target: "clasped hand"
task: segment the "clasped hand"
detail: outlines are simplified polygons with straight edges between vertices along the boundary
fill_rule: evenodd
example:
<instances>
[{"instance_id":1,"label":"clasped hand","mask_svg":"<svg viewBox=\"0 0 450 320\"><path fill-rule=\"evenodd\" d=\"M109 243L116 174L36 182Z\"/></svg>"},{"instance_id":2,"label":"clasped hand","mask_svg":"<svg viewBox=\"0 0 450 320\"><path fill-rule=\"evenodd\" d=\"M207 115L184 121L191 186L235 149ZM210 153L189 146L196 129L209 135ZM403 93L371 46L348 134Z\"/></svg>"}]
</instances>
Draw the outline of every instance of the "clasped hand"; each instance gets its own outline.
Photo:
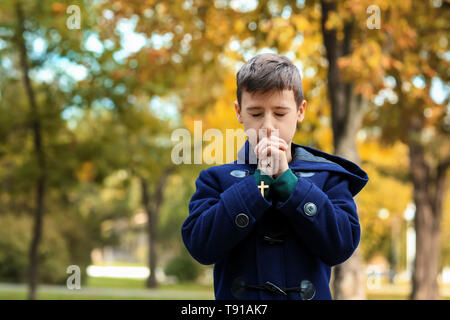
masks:
<instances>
[{"instance_id":1,"label":"clasped hand","mask_svg":"<svg viewBox=\"0 0 450 320\"><path fill-rule=\"evenodd\" d=\"M258 164L257 168L261 170L265 173L276 178L284 172L289 169L287 157L288 146L286 142L282 139L275 135L271 135L270 137L263 137L257 144L254 148L254 152L258 159Z\"/></svg>"}]
</instances>

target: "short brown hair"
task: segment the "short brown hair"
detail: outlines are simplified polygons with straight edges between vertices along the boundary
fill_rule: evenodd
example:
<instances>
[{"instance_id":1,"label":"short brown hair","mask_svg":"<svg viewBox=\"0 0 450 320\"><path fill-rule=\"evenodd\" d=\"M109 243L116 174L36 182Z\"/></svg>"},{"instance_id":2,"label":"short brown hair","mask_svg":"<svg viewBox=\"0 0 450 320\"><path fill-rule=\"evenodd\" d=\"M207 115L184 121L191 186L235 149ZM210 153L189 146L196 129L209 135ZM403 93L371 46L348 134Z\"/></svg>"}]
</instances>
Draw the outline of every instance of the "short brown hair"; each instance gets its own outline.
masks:
<instances>
[{"instance_id":1,"label":"short brown hair","mask_svg":"<svg viewBox=\"0 0 450 320\"><path fill-rule=\"evenodd\" d=\"M270 53L263 53L255 56L248 61L241 67L236 76L237 86L237 98L240 109L243 90L250 92L262 91L264 93L274 89L281 91L285 89L289 89L293 90L295 100L298 109L303 100L303 92L301 82L301 77L298 68L286 57L278 54Z\"/></svg>"}]
</instances>

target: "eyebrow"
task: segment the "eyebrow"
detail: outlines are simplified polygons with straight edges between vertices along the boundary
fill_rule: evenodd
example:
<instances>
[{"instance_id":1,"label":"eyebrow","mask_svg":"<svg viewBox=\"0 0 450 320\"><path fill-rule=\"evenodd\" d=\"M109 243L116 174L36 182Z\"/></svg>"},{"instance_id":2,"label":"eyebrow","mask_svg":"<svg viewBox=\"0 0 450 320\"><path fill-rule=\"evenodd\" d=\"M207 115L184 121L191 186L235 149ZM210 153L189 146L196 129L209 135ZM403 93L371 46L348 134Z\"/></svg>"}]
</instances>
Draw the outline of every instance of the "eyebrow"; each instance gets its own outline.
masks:
<instances>
[{"instance_id":1,"label":"eyebrow","mask_svg":"<svg viewBox=\"0 0 450 320\"><path fill-rule=\"evenodd\" d=\"M262 109L262 107L260 106L249 106L251 107L247 107L247 110L251 111L252 110ZM290 109L289 107L285 106L276 106L273 108L278 109Z\"/></svg>"}]
</instances>

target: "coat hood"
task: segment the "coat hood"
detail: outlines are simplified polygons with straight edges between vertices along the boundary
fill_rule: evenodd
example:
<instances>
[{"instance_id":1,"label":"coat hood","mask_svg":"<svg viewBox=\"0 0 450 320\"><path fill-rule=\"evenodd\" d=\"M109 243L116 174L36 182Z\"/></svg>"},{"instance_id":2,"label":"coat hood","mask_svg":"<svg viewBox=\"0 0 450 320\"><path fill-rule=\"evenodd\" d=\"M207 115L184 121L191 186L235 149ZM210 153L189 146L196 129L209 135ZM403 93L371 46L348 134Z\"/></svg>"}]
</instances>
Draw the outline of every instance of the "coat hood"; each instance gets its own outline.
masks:
<instances>
[{"instance_id":1,"label":"coat hood","mask_svg":"<svg viewBox=\"0 0 450 320\"><path fill-rule=\"evenodd\" d=\"M292 142L291 144L292 160L289 164L289 166L294 172L299 171L306 171L310 172L315 171L332 171L344 174L349 179L349 187L352 194L354 196L366 185L369 179L367 173L361 169L358 165L342 157L324 152L320 150L307 146L296 144ZM236 163L249 165L256 169L257 165L257 157L252 148L249 149L249 141L246 140L245 145L238 151Z\"/></svg>"}]
</instances>

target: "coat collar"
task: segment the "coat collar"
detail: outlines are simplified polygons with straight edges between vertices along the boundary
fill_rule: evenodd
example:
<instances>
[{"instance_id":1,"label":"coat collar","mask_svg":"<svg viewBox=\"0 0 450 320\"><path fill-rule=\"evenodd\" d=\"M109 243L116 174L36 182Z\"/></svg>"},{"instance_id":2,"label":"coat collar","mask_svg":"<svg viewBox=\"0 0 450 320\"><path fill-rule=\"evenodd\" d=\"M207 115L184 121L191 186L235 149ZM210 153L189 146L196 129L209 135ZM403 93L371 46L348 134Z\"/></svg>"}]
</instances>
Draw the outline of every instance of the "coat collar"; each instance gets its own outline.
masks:
<instances>
[{"instance_id":1,"label":"coat collar","mask_svg":"<svg viewBox=\"0 0 450 320\"><path fill-rule=\"evenodd\" d=\"M320 150L310 147L293 143L291 144L292 160L288 166L294 171L331 171L341 173L347 176L350 181L350 189L353 195L357 193L365 186L369 179L367 173L362 170L357 164L339 156L326 153ZM257 157L252 148L249 148L249 141L246 140L245 145L238 151L236 163L248 166L255 170L257 166Z\"/></svg>"}]
</instances>

